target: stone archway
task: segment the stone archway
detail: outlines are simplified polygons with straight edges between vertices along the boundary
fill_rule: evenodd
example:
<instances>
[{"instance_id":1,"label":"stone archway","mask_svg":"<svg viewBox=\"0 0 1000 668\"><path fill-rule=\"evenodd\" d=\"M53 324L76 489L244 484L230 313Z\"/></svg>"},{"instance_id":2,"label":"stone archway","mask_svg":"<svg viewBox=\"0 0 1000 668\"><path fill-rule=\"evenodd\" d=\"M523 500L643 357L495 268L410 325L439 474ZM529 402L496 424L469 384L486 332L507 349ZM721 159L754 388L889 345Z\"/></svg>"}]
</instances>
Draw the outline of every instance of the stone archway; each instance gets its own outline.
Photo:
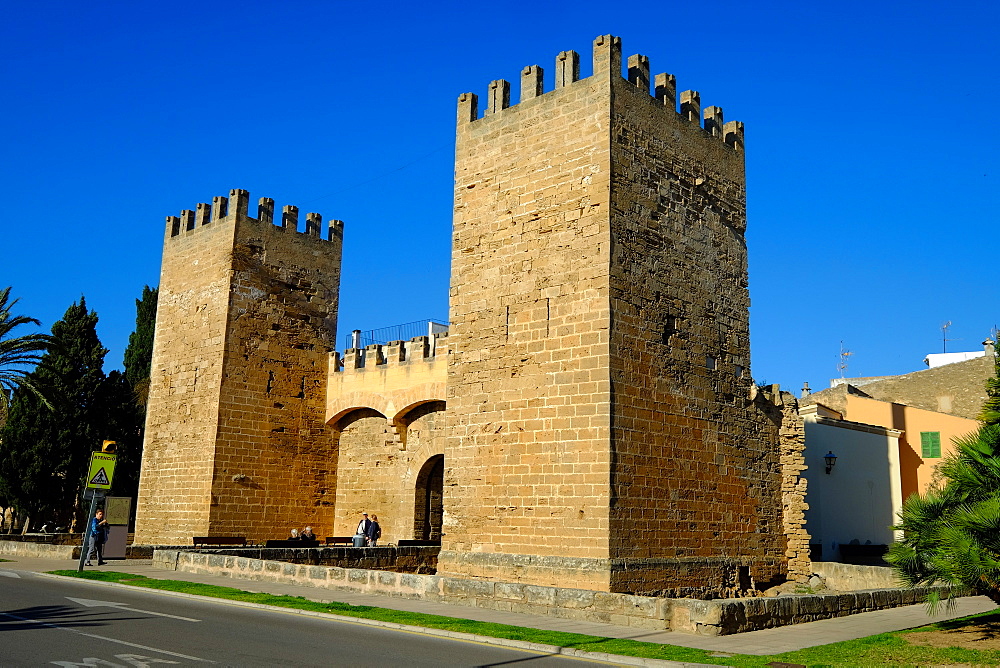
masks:
<instances>
[{"instance_id":1,"label":"stone archway","mask_svg":"<svg viewBox=\"0 0 1000 668\"><path fill-rule=\"evenodd\" d=\"M421 468L416 480L414 499L414 538L418 540L441 540L441 536L443 513L443 489L444 455L434 455L427 460Z\"/></svg>"}]
</instances>

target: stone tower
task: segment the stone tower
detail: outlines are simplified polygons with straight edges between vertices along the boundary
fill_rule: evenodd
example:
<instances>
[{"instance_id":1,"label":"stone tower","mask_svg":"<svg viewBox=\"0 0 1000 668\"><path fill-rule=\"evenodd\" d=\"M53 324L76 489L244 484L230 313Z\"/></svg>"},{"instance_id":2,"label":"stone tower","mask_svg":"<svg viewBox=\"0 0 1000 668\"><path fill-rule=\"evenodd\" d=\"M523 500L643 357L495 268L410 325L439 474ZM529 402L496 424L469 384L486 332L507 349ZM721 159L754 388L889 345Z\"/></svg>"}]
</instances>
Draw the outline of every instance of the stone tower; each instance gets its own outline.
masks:
<instances>
[{"instance_id":1,"label":"stone tower","mask_svg":"<svg viewBox=\"0 0 1000 668\"><path fill-rule=\"evenodd\" d=\"M256 219L248 216L248 191L234 189L229 195L167 219L137 516L136 542L147 544L187 544L196 535L243 535L256 540L286 536L289 527L311 524L319 536L328 530L335 491L336 455L324 418L328 359L335 342L343 229L341 221L329 221L327 240L321 239L321 215L307 213L305 233L298 232L298 207L284 206L279 223L274 225L274 201L261 198Z\"/></svg>"},{"instance_id":2,"label":"stone tower","mask_svg":"<svg viewBox=\"0 0 1000 668\"><path fill-rule=\"evenodd\" d=\"M750 379L743 125L724 121L720 107L702 108L697 91L676 92L674 76L661 74L651 83L648 58L631 56L623 79L620 39L604 35L594 41L593 75L581 80L578 54L569 50L556 56L554 89L543 93L543 69L534 65L521 71L520 103L511 107L508 81L491 81L482 118L474 94L459 97L450 315L444 535L438 573L532 583L647 594L719 596L782 579L787 568L779 445L780 411L763 405Z\"/></svg>"}]
</instances>

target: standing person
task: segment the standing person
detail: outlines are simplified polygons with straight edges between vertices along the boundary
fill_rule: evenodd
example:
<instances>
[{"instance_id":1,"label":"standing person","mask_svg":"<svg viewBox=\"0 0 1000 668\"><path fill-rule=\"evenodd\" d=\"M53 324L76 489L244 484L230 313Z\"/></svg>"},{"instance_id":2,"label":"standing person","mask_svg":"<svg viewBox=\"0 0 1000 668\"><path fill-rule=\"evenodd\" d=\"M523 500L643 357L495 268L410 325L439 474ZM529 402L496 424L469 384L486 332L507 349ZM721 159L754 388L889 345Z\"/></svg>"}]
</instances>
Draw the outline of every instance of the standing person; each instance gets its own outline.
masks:
<instances>
[{"instance_id":1,"label":"standing person","mask_svg":"<svg viewBox=\"0 0 1000 668\"><path fill-rule=\"evenodd\" d=\"M371 521L367 513L362 513L363 517L358 526L356 533L357 534L365 537L365 541L367 544L367 538L369 529L371 525Z\"/></svg>"},{"instance_id":2,"label":"standing person","mask_svg":"<svg viewBox=\"0 0 1000 668\"><path fill-rule=\"evenodd\" d=\"M370 524L367 530L366 536L368 545L371 546L377 546L377 541L381 535L381 531L377 516L378 515L372 514Z\"/></svg>"},{"instance_id":3,"label":"standing person","mask_svg":"<svg viewBox=\"0 0 1000 668\"><path fill-rule=\"evenodd\" d=\"M87 566L91 566L93 557L96 553L98 560L98 565L103 565L106 563L103 559L103 548L107 535L106 531L108 523L104 518L104 510L98 509L89 524L88 530L89 542L89 547L86 564Z\"/></svg>"}]
</instances>

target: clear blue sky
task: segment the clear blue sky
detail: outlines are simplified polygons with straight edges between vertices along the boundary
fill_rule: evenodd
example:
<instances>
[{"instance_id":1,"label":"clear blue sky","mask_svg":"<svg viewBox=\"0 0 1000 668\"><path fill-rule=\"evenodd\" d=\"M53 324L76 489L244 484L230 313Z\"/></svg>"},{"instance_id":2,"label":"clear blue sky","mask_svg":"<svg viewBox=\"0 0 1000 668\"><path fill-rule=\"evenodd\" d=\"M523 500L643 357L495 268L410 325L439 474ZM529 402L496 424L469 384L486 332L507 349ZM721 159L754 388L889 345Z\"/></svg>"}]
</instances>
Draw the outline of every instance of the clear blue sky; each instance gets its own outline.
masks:
<instances>
[{"instance_id":1,"label":"clear blue sky","mask_svg":"<svg viewBox=\"0 0 1000 668\"><path fill-rule=\"evenodd\" d=\"M540 63L550 75L558 51L577 49L587 76L592 38L605 32L621 36L625 53L649 55L653 71L675 73L680 90L699 89L704 105L722 105L727 119L746 122L753 376L797 391L805 380L818 389L836 375L840 342L854 352L847 375L896 374L921 368L924 354L941 351L941 323L951 320L949 351L976 350L995 324L998 187L998 82L1000 3L874 2L498 3L180 2L7 3L0 31L2 109L0 286L12 285L22 313L36 316L47 329L81 293L100 315L99 334L110 351L105 368L120 367L141 287L157 284L164 218L235 188L346 221L339 333L447 315L455 101L462 91L483 94L491 79L517 80L522 66Z\"/></svg>"}]
</instances>

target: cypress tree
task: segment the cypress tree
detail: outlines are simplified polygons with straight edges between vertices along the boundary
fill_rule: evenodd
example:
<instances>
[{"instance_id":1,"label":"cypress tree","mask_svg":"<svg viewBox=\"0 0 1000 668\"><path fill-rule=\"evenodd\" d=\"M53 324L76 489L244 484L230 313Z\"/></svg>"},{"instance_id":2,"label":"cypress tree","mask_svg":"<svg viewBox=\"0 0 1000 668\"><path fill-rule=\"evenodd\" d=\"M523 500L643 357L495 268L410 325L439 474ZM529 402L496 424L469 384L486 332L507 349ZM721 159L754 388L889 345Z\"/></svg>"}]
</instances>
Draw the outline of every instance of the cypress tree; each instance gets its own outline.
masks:
<instances>
[{"instance_id":1,"label":"cypress tree","mask_svg":"<svg viewBox=\"0 0 1000 668\"><path fill-rule=\"evenodd\" d=\"M148 393L158 293L158 289L144 286L141 298L136 300L136 325L124 354L124 373L113 371L108 374L103 393L107 403L108 427L108 437L117 441L117 463L113 490L116 496L129 496L134 498L137 494L141 462L147 399Z\"/></svg>"},{"instance_id":2,"label":"cypress tree","mask_svg":"<svg viewBox=\"0 0 1000 668\"><path fill-rule=\"evenodd\" d=\"M136 391L138 403L142 406L144 414L149 383L158 298L158 288L151 288L147 285L143 289L141 298L136 300L136 328L129 338L129 343L124 354L124 366L126 379Z\"/></svg>"},{"instance_id":3,"label":"cypress tree","mask_svg":"<svg viewBox=\"0 0 1000 668\"><path fill-rule=\"evenodd\" d=\"M105 436L106 404L102 396L106 379L102 368L107 349L102 346L96 333L97 313L88 310L82 296L52 328L52 347L31 374L31 380L54 405L54 411L44 410L40 399L34 393L22 391L16 392L0 438L0 478L3 484L3 495L21 512L37 520L55 519L60 524L68 524L81 489L89 456Z\"/></svg>"}]
</instances>

